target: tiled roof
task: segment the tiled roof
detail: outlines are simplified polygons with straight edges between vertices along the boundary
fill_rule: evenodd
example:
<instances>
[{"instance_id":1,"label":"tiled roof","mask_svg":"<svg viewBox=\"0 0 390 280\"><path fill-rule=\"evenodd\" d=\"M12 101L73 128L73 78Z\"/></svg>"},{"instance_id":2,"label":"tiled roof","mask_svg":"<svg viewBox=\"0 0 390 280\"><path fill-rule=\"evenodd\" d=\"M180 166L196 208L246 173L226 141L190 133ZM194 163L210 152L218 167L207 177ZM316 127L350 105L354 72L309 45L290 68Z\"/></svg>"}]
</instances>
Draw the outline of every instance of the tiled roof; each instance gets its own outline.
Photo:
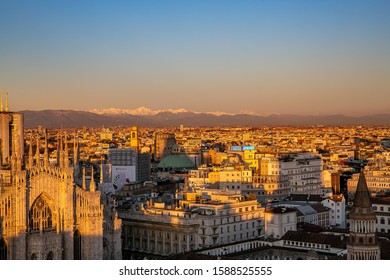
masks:
<instances>
[{"instance_id":1,"label":"tiled roof","mask_svg":"<svg viewBox=\"0 0 390 280\"><path fill-rule=\"evenodd\" d=\"M370 200L372 200L372 204L381 204L390 205L390 197L375 197Z\"/></svg>"},{"instance_id":2,"label":"tiled roof","mask_svg":"<svg viewBox=\"0 0 390 280\"><path fill-rule=\"evenodd\" d=\"M307 202L305 201L316 202L320 202L325 199L320 195L302 194L292 194L287 198L291 201L302 201Z\"/></svg>"},{"instance_id":3,"label":"tiled roof","mask_svg":"<svg viewBox=\"0 0 390 280\"><path fill-rule=\"evenodd\" d=\"M341 202L343 200L344 196L341 194L336 194L338 195L333 195L330 197L328 198L331 200L335 202Z\"/></svg>"},{"instance_id":4,"label":"tiled roof","mask_svg":"<svg viewBox=\"0 0 390 280\"><path fill-rule=\"evenodd\" d=\"M319 233L309 232L288 231L281 239L282 240L296 241L301 242L305 242L321 244L326 244L336 248L346 248L346 246L347 238L342 235L336 235Z\"/></svg>"},{"instance_id":5,"label":"tiled roof","mask_svg":"<svg viewBox=\"0 0 390 280\"><path fill-rule=\"evenodd\" d=\"M281 214L286 213L296 212L297 210L293 208L281 207L278 207L274 208L268 208L264 211L267 213Z\"/></svg>"}]
</instances>

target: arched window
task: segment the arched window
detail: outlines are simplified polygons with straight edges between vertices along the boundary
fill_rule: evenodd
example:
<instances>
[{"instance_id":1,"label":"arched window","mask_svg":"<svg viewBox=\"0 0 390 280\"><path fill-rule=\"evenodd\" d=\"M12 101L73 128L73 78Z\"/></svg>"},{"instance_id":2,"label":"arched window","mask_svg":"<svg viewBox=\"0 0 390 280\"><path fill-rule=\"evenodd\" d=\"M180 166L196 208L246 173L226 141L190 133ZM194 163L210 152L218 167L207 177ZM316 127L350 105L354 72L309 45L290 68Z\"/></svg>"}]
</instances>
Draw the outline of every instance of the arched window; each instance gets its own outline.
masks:
<instances>
[{"instance_id":1,"label":"arched window","mask_svg":"<svg viewBox=\"0 0 390 280\"><path fill-rule=\"evenodd\" d=\"M45 199L39 196L32 206L32 208L30 214L30 230L35 231L40 231L49 230L53 229L53 215L51 207L49 205Z\"/></svg>"},{"instance_id":2,"label":"arched window","mask_svg":"<svg viewBox=\"0 0 390 280\"><path fill-rule=\"evenodd\" d=\"M49 260L54 260L54 255L52 251L50 251L47 256L46 259Z\"/></svg>"},{"instance_id":3,"label":"arched window","mask_svg":"<svg viewBox=\"0 0 390 280\"><path fill-rule=\"evenodd\" d=\"M7 246L6 242L4 238L1 238L0 241L0 260L7 260Z\"/></svg>"},{"instance_id":4,"label":"arched window","mask_svg":"<svg viewBox=\"0 0 390 280\"><path fill-rule=\"evenodd\" d=\"M78 229L74 233L74 260L81 260L81 235Z\"/></svg>"}]
</instances>

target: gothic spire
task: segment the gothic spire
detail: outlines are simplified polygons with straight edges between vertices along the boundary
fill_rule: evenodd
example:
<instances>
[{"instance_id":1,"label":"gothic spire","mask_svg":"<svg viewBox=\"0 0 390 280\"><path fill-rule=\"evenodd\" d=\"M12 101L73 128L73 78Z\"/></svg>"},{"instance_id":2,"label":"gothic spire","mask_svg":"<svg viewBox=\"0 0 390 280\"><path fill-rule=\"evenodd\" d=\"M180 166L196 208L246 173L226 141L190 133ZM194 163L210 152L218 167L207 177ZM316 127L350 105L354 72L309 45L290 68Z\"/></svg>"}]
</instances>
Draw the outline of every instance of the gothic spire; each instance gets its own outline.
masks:
<instances>
[{"instance_id":1,"label":"gothic spire","mask_svg":"<svg viewBox=\"0 0 390 280\"><path fill-rule=\"evenodd\" d=\"M376 216L373 210L371 202L370 195L364 173L361 171L359 178L357 188L355 194L354 204L349 215L349 240L347 244L347 259L352 260L369 260L380 259L380 248L376 232Z\"/></svg>"},{"instance_id":2,"label":"gothic spire","mask_svg":"<svg viewBox=\"0 0 390 280\"><path fill-rule=\"evenodd\" d=\"M49 157L48 150L47 135L47 131L45 131L45 140L44 155L44 166L45 168L49 167Z\"/></svg>"},{"instance_id":3,"label":"gothic spire","mask_svg":"<svg viewBox=\"0 0 390 280\"><path fill-rule=\"evenodd\" d=\"M62 153L62 141L60 133L60 131L57 136L57 163L58 167L60 167L61 169L62 161L61 163L62 159L61 161Z\"/></svg>"},{"instance_id":4,"label":"gothic spire","mask_svg":"<svg viewBox=\"0 0 390 280\"><path fill-rule=\"evenodd\" d=\"M3 96L1 92L0 91L1 99L0 108L0 112L3 112L4 111L3 100Z\"/></svg>"},{"instance_id":5,"label":"gothic spire","mask_svg":"<svg viewBox=\"0 0 390 280\"><path fill-rule=\"evenodd\" d=\"M90 192L94 192L96 189L96 185L94 179L94 169L92 166L91 175L91 179L89 187Z\"/></svg>"},{"instance_id":6,"label":"gothic spire","mask_svg":"<svg viewBox=\"0 0 390 280\"><path fill-rule=\"evenodd\" d=\"M34 164L33 163L33 155L32 144L33 140L31 136L29 146L28 162L28 168L30 169L32 168Z\"/></svg>"},{"instance_id":7,"label":"gothic spire","mask_svg":"<svg viewBox=\"0 0 390 280\"><path fill-rule=\"evenodd\" d=\"M21 171L22 169L22 156L19 149L15 149L14 153L15 157L15 163L16 171ZM13 141L15 141L15 147L19 147L20 145L20 140L21 139L17 138Z\"/></svg>"},{"instance_id":8,"label":"gothic spire","mask_svg":"<svg viewBox=\"0 0 390 280\"><path fill-rule=\"evenodd\" d=\"M361 171L359 178L356 191L355 194L354 205L355 209L356 207L363 208L371 208L371 202L370 195L364 173L362 172Z\"/></svg>"},{"instance_id":9,"label":"gothic spire","mask_svg":"<svg viewBox=\"0 0 390 280\"><path fill-rule=\"evenodd\" d=\"M101 186L103 183L103 174L104 176L103 169L103 160L100 165L100 182Z\"/></svg>"},{"instance_id":10,"label":"gothic spire","mask_svg":"<svg viewBox=\"0 0 390 280\"><path fill-rule=\"evenodd\" d=\"M5 112L8 112L9 111L8 106L8 92L6 92L6 101L5 108Z\"/></svg>"},{"instance_id":11,"label":"gothic spire","mask_svg":"<svg viewBox=\"0 0 390 280\"><path fill-rule=\"evenodd\" d=\"M38 135L36 139L36 155L35 153L36 166L39 167L40 165L40 150L39 135Z\"/></svg>"},{"instance_id":12,"label":"gothic spire","mask_svg":"<svg viewBox=\"0 0 390 280\"><path fill-rule=\"evenodd\" d=\"M86 190L86 184L85 171L85 167L83 167L82 172L82 188Z\"/></svg>"},{"instance_id":13,"label":"gothic spire","mask_svg":"<svg viewBox=\"0 0 390 280\"><path fill-rule=\"evenodd\" d=\"M64 140L64 161L63 166L64 168L68 168L69 166L69 154L68 149L67 136L65 133Z\"/></svg>"},{"instance_id":14,"label":"gothic spire","mask_svg":"<svg viewBox=\"0 0 390 280\"><path fill-rule=\"evenodd\" d=\"M73 154L73 164L75 167L78 163L78 152L79 147L77 139L77 132L74 137Z\"/></svg>"}]
</instances>

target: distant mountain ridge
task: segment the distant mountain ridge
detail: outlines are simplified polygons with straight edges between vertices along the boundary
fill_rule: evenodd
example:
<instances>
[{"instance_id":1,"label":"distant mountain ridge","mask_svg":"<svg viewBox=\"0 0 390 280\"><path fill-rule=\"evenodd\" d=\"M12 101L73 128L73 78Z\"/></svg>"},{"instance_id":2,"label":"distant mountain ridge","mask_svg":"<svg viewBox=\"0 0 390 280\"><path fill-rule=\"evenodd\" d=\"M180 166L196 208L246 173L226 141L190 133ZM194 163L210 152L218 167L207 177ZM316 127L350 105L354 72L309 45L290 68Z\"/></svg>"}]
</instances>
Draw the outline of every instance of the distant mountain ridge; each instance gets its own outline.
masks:
<instances>
[{"instance_id":1,"label":"distant mountain ridge","mask_svg":"<svg viewBox=\"0 0 390 280\"><path fill-rule=\"evenodd\" d=\"M191 112L185 109L176 109L158 110L154 110L142 106L134 109L122 109L116 108L96 109L92 109L87 112L98 114L101 115L126 115L147 116L153 116L158 114L161 113L167 112L175 114Z\"/></svg>"},{"instance_id":2,"label":"distant mountain ridge","mask_svg":"<svg viewBox=\"0 0 390 280\"><path fill-rule=\"evenodd\" d=\"M184 108L176 109L155 110L142 106L134 109L108 108L102 109L93 109L86 111L88 112L97 114L102 115L124 115L129 114L127 115L148 116L153 116L162 113L170 113L174 114L189 113L202 114L204 113L190 111ZM214 112L207 112L203 114L208 114L217 116L226 115L233 115L242 114L262 116L258 114L249 110L243 110L238 113L230 113L218 111Z\"/></svg>"},{"instance_id":3,"label":"distant mountain ridge","mask_svg":"<svg viewBox=\"0 0 390 280\"><path fill-rule=\"evenodd\" d=\"M328 125L390 125L390 114L379 114L356 117L346 116L341 114L335 115L323 115L307 116L288 114L274 114L266 116L245 113L231 114L221 112L207 113L192 112L186 109L168 110L153 110L143 107L135 109L95 109L88 111L65 110L21 111L24 115L25 125L26 128L34 128L41 126L51 129L54 128L70 128L95 127L130 126L135 125L145 127L153 127L176 126L182 125L189 126L295 126Z\"/></svg>"}]
</instances>

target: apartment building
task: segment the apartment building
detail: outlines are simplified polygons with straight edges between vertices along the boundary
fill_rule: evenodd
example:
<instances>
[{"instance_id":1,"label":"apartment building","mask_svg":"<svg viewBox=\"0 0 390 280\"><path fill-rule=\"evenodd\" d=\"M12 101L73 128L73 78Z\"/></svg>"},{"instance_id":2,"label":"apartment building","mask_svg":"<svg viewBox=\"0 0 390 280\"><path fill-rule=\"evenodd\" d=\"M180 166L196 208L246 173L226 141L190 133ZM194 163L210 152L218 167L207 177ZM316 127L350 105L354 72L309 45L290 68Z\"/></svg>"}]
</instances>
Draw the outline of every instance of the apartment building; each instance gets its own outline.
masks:
<instances>
[{"instance_id":1,"label":"apartment building","mask_svg":"<svg viewBox=\"0 0 390 280\"><path fill-rule=\"evenodd\" d=\"M201 190L193 192L183 192L176 194L176 204L169 204L162 202L134 203L130 209L119 211L119 215L123 221L123 232L124 236L123 247L127 255L138 256L142 254L162 256L187 252L198 249L232 243L256 238L263 234L263 210L255 200L248 200L238 192L215 190Z\"/></svg>"}]
</instances>

